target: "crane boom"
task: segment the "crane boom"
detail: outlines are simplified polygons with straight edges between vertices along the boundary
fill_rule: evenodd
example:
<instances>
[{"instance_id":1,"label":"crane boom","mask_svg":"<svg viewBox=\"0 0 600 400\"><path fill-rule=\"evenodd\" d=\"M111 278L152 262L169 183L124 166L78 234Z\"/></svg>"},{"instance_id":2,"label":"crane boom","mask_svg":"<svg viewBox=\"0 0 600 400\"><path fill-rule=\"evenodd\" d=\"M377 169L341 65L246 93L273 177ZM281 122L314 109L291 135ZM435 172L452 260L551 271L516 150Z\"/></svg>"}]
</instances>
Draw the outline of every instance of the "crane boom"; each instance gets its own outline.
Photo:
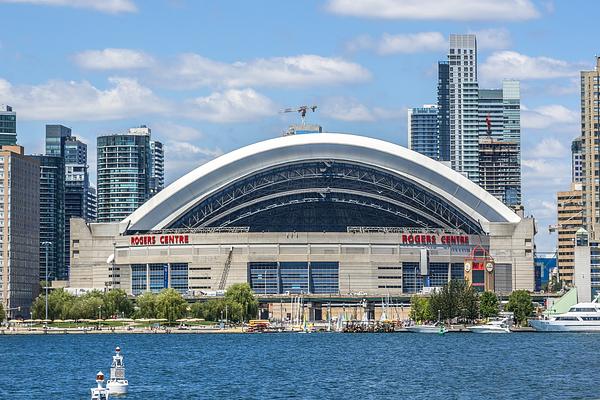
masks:
<instances>
[{"instance_id":1,"label":"crane boom","mask_svg":"<svg viewBox=\"0 0 600 400\"><path fill-rule=\"evenodd\" d=\"M289 113L296 112L300 114L301 120L302 122L302 126L305 126L305 119L306 115L309 110L313 112L315 112L318 107L316 106L318 105L306 106L308 105L303 105L296 108L286 108L280 111L280 113Z\"/></svg>"}]
</instances>

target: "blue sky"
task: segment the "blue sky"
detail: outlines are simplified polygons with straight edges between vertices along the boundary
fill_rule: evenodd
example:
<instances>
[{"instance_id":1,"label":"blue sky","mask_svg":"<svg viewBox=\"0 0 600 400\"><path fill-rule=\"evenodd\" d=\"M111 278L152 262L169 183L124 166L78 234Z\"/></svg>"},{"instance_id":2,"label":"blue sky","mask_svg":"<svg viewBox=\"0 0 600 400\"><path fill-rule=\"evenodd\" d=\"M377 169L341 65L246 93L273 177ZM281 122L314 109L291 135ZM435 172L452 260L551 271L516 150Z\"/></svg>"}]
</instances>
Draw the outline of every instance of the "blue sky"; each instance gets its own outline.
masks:
<instances>
[{"instance_id":1,"label":"blue sky","mask_svg":"<svg viewBox=\"0 0 600 400\"><path fill-rule=\"evenodd\" d=\"M166 176L168 183L210 159L241 146L280 135L297 116L277 113L281 108L314 103L320 107L309 119L328 130L366 135L406 145L406 108L435 102L436 62L445 58L449 33L477 33L479 46L479 79L482 87L499 87L502 78L521 79L522 91L523 184L525 211L538 219L537 249L547 251L555 248L555 238L547 233L547 226L555 221L555 191L568 189L570 180L570 141L579 135L579 70L593 68L598 51L595 15L600 11L597 1L505 0L337 0L292 2L284 1L108 0L0 0L0 103L13 105L18 114L18 140L29 153L42 153L45 123L64 123L88 143L90 168L95 182L95 136L146 123L166 145Z\"/></svg>"}]
</instances>

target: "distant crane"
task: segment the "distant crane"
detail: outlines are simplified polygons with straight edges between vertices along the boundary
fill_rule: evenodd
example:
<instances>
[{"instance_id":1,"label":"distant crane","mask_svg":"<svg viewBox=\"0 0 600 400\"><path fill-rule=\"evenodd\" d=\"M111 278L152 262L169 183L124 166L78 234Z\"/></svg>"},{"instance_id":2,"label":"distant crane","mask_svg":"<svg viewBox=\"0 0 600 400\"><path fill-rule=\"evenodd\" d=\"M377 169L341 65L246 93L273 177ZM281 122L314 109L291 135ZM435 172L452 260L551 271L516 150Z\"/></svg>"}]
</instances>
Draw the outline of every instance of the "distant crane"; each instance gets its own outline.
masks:
<instances>
[{"instance_id":1,"label":"distant crane","mask_svg":"<svg viewBox=\"0 0 600 400\"><path fill-rule=\"evenodd\" d=\"M303 105L304 106L300 106L297 108L287 108L280 111L280 113L287 113L296 112L300 114L301 118L302 126L305 126L305 120L306 114L310 109L313 113L314 112L316 111L317 107L316 105L309 106Z\"/></svg>"}]
</instances>

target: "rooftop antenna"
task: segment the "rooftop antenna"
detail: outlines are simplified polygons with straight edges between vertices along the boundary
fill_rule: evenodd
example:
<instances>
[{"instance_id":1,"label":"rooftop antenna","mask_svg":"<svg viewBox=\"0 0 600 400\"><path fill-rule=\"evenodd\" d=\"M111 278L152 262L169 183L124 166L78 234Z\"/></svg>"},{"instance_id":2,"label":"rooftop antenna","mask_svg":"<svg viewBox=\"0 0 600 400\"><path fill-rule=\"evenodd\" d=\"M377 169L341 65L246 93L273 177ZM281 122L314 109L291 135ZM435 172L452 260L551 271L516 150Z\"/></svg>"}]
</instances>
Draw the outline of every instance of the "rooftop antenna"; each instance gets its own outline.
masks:
<instances>
[{"instance_id":1,"label":"rooftop antenna","mask_svg":"<svg viewBox=\"0 0 600 400\"><path fill-rule=\"evenodd\" d=\"M309 106L303 105L296 108L287 108L280 111L280 113L288 113L295 112L300 113L302 126L305 126L305 119L307 111L311 110L313 113L317 109L316 105Z\"/></svg>"}]
</instances>

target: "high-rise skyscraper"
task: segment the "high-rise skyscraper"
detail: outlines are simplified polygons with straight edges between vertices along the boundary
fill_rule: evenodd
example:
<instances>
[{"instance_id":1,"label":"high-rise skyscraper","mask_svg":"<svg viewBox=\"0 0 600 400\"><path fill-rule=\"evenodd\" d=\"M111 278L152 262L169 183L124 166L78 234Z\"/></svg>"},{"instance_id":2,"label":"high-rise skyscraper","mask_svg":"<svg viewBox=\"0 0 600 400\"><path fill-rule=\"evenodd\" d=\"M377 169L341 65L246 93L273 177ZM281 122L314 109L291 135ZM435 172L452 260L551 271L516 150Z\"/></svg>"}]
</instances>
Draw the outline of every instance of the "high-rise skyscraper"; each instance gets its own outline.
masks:
<instances>
[{"instance_id":1,"label":"high-rise skyscraper","mask_svg":"<svg viewBox=\"0 0 600 400\"><path fill-rule=\"evenodd\" d=\"M65 243L66 239L65 232L65 173L64 158L55 156L40 155L34 157L38 160L40 167L39 199L40 231L39 236L40 242L39 259L40 278L45 278L46 261L50 280L66 280L68 276L65 261Z\"/></svg>"},{"instance_id":2,"label":"high-rise skyscraper","mask_svg":"<svg viewBox=\"0 0 600 400\"><path fill-rule=\"evenodd\" d=\"M440 160L439 132L438 127L438 109L437 105L424 105L423 107L417 108L412 108L408 109L408 147L413 150L435 160Z\"/></svg>"},{"instance_id":3,"label":"high-rise skyscraper","mask_svg":"<svg viewBox=\"0 0 600 400\"><path fill-rule=\"evenodd\" d=\"M65 228L65 141L71 136L71 129L62 125L46 125L45 155L35 156L38 160L40 165L40 181L39 185L40 191L39 198L40 228L39 267L41 279L45 279L45 272L47 267L49 280L68 280L68 271L65 256L66 235Z\"/></svg>"},{"instance_id":4,"label":"high-rise skyscraper","mask_svg":"<svg viewBox=\"0 0 600 400\"><path fill-rule=\"evenodd\" d=\"M16 112L14 112L11 106L7 105L0 105L0 145L16 145L17 141L16 122Z\"/></svg>"},{"instance_id":5,"label":"high-rise skyscraper","mask_svg":"<svg viewBox=\"0 0 600 400\"><path fill-rule=\"evenodd\" d=\"M572 158L572 182L576 182L578 183L582 182L583 174L583 167L584 159L582 143L582 138L577 136L572 142L571 148Z\"/></svg>"},{"instance_id":6,"label":"high-rise skyscraper","mask_svg":"<svg viewBox=\"0 0 600 400\"><path fill-rule=\"evenodd\" d=\"M70 271L70 218L84 218L88 221L94 221L90 216L91 208L95 214L95 204L90 204L89 193L90 189L87 160L87 144L82 142L74 136L69 135L64 141L65 185L64 199L65 209L65 239L64 254L67 273Z\"/></svg>"},{"instance_id":7,"label":"high-rise skyscraper","mask_svg":"<svg viewBox=\"0 0 600 400\"><path fill-rule=\"evenodd\" d=\"M450 98L449 77L450 71L448 61L440 61L438 64L437 104L438 108L438 123L439 161L450 162Z\"/></svg>"},{"instance_id":8,"label":"high-rise skyscraper","mask_svg":"<svg viewBox=\"0 0 600 400\"><path fill-rule=\"evenodd\" d=\"M137 128L131 128L127 133L106 135L99 136L97 140L97 173L98 177L97 198L97 222L114 222L122 220L134 211L153 195L152 186L155 181L158 189L164 180L164 174L162 144L155 142L153 155L151 144L151 129L145 126ZM156 180L153 182L153 170ZM152 165L156 160L156 166Z\"/></svg>"},{"instance_id":9,"label":"high-rise skyscraper","mask_svg":"<svg viewBox=\"0 0 600 400\"><path fill-rule=\"evenodd\" d=\"M87 160L87 145L73 136L70 128L62 125L46 125L46 141L45 146L46 154L42 156L37 156L40 166L40 254L39 258L40 276L44 277L46 266L46 254L48 258L49 280L68 280L70 259L70 218L75 217L87 218L88 210L88 200L89 182Z\"/></svg>"},{"instance_id":10,"label":"high-rise skyscraper","mask_svg":"<svg viewBox=\"0 0 600 400\"><path fill-rule=\"evenodd\" d=\"M90 185L87 194L87 206L85 219L88 221L97 221L97 192L96 188Z\"/></svg>"},{"instance_id":11,"label":"high-rise skyscraper","mask_svg":"<svg viewBox=\"0 0 600 400\"><path fill-rule=\"evenodd\" d=\"M9 318L14 318L18 316L29 317L30 307L39 290L39 224L40 220L39 207L39 185L40 167L38 161L33 157L24 155L23 147L19 146L3 145L0 149L0 257L0 298Z\"/></svg>"},{"instance_id":12,"label":"high-rise skyscraper","mask_svg":"<svg viewBox=\"0 0 600 400\"><path fill-rule=\"evenodd\" d=\"M510 79L505 79L502 83L503 119L504 117L503 132L503 140L515 142L519 144L519 156L521 153L521 135L520 112L520 81Z\"/></svg>"},{"instance_id":13,"label":"high-rise skyscraper","mask_svg":"<svg viewBox=\"0 0 600 400\"><path fill-rule=\"evenodd\" d=\"M570 286L573 284L575 248L575 241L576 233L583 225L583 208L581 184L573 182L569 191L557 192L557 216L558 248L557 265L559 272L559 280Z\"/></svg>"},{"instance_id":14,"label":"high-rise skyscraper","mask_svg":"<svg viewBox=\"0 0 600 400\"><path fill-rule=\"evenodd\" d=\"M581 122L582 136L581 134L583 156L584 156L582 185L584 209L583 214L585 224L591 238L596 240L600 239L600 167L597 159L598 155L597 144L600 139L600 130L598 123L600 120L600 88L600 57L596 57L596 66L594 70L586 71L581 71Z\"/></svg>"},{"instance_id":15,"label":"high-rise skyscraper","mask_svg":"<svg viewBox=\"0 0 600 400\"><path fill-rule=\"evenodd\" d=\"M16 112L14 112L11 106L7 105L0 105L0 146L5 145L3 146L10 145L8 146L16 145L17 141L16 122Z\"/></svg>"},{"instance_id":16,"label":"high-rise skyscraper","mask_svg":"<svg viewBox=\"0 0 600 400\"><path fill-rule=\"evenodd\" d=\"M151 156L150 185L150 196L154 195L164 188L164 150L163 145L160 141L154 140L150 141Z\"/></svg>"},{"instance_id":17,"label":"high-rise skyscraper","mask_svg":"<svg viewBox=\"0 0 600 400\"><path fill-rule=\"evenodd\" d=\"M479 182L478 148L479 144L478 137L478 124L477 120L478 108L477 56L476 36L472 34L461 35L451 34L450 39L450 46L448 55L449 71L449 91L450 145L450 158L452 168L466 176L475 183Z\"/></svg>"}]
</instances>

